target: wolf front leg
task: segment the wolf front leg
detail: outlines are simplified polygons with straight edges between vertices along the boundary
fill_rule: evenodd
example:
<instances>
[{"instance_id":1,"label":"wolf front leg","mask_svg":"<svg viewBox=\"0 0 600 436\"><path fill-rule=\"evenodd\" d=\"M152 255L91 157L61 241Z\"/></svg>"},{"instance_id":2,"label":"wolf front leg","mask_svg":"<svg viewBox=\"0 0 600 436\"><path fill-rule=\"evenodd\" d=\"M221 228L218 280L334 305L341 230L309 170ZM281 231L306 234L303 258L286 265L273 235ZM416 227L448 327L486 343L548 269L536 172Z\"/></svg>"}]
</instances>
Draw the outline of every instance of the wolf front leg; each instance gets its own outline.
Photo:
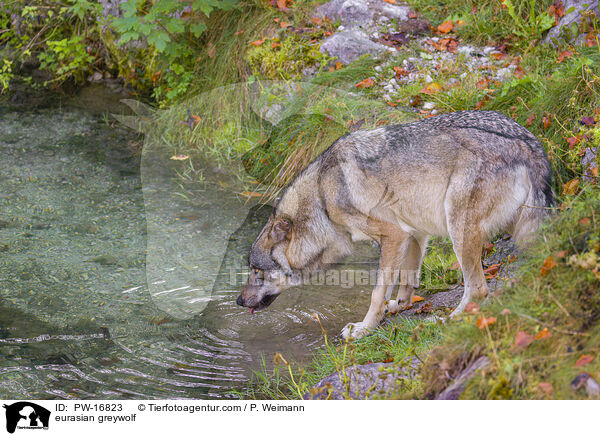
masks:
<instances>
[{"instance_id":1,"label":"wolf front leg","mask_svg":"<svg viewBox=\"0 0 600 436\"><path fill-rule=\"evenodd\" d=\"M400 271L401 257L401 247L405 241L408 235L403 233L397 234L392 237L382 237L380 241L381 252L379 268L377 276L377 282L372 292L370 307L363 321L354 323L348 323L340 333L345 340L351 337L357 339L371 333L372 329L374 329L384 317L386 305L385 303L386 291L397 282Z\"/></svg>"}]
</instances>

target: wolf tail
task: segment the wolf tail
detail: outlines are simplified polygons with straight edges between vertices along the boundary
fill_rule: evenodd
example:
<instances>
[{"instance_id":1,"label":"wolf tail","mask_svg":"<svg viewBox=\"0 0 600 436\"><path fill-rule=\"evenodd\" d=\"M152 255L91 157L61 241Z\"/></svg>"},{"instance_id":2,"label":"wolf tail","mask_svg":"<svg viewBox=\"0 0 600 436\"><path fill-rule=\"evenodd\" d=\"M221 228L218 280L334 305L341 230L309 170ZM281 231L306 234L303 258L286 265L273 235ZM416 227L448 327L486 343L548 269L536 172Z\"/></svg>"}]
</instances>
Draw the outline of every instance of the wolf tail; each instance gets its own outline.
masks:
<instances>
[{"instance_id":1,"label":"wolf tail","mask_svg":"<svg viewBox=\"0 0 600 436\"><path fill-rule=\"evenodd\" d=\"M552 189L552 179L550 166L544 153L543 158L531 163L527 169L527 173L529 184L529 189L527 197L516 218L512 232L513 239L520 245L526 245L534 236L540 225L546 217L550 214L551 210L555 203L554 195Z\"/></svg>"}]
</instances>

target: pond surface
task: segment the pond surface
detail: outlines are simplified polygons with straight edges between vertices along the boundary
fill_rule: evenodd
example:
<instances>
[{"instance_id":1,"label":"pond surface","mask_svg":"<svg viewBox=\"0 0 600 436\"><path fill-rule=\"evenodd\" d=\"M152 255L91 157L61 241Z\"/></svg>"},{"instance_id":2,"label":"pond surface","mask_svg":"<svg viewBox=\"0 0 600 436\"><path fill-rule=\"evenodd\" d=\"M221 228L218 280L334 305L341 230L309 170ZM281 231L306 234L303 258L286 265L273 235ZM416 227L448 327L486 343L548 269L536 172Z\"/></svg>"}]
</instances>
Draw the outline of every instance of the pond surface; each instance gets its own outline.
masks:
<instances>
[{"instance_id":1,"label":"pond surface","mask_svg":"<svg viewBox=\"0 0 600 436\"><path fill-rule=\"evenodd\" d=\"M244 263L250 246L270 212L267 208L241 208L249 214L236 222L227 218L239 213L242 200L208 185L203 188L202 201L195 201L152 183L152 173L142 174L141 138L100 115L79 108L69 107L17 112L0 108L0 397L26 399L63 399L230 398L233 390L244 390L253 369L259 369L263 360L270 366L275 351L303 363L323 342L322 332L312 315L317 313L329 335L336 335L347 322L361 320L368 306L370 287L306 287L285 292L267 309L253 315L234 304L242 283L233 283L225 265ZM376 253L372 247L362 247L362 255L353 261L372 263ZM211 251L211 236L225 240L222 250ZM211 285L211 293L193 294ZM204 284L203 277L217 277Z\"/></svg>"}]
</instances>

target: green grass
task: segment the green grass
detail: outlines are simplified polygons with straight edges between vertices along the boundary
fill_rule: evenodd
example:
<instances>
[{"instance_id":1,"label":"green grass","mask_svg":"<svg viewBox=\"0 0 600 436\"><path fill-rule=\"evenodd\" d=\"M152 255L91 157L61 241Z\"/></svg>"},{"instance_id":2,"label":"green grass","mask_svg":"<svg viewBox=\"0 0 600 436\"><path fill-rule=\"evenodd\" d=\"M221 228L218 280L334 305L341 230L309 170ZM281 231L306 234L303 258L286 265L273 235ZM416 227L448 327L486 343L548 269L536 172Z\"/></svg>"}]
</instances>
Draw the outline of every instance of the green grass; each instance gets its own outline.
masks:
<instances>
[{"instance_id":1,"label":"green grass","mask_svg":"<svg viewBox=\"0 0 600 436\"><path fill-rule=\"evenodd\" d=\"M264 360L262 370L254 372L246 391L237 391L238 396L249 399L298 399L309 391L312 386L325 376L335 372L340 373L343 380L346 369L356 364L386 361L395 362L400 366L406 366L414 359L418 362L424 360L425 352L439 341L441 326L432 322L424 322L398 317L388 320L386 325L376 330L374 334L361 340L342 343L328 339L324 331L326 344L316 352L313 362L307 366L301 366L289 361L286 365L284 360L278 357L278 364L271 370ZM409 381L403 388L403 395L417 395L424 390L418 381Z\"/></svg>"},{"instance_id":2,"label":"green grass","mask_svg":"<svg viewBox=\"0 0 600 436\"><path fill-rule=\"evenodd\" d=\"M515 399L552 398L569 399L586 398L585 390L573 390L569 385L576 375L586 371L597 378L600 370L598 354L600 347L600 261L600 189L596 186L589 186L575 198L569 201L570 209L553 217L544 229L536 247L530 251L526 263L518 274L518 283L503 292L501 297L482 307L479 314L467 314L444 329L441 344L431 350L421 375L426 397L431 399L449 384L446 373L454 376L476 357L486 355L491 361L490 366L471 380L462 398L469 399ZM518 331L534 337L545 329L550 336L534 340L526 347L515 346ZM478 328L476 321L479 316L496 318L497 322L483 329ZM579 368L576 363L583 355L594 356L594 361ZM539 383L552 383L553 393L549 395L540 388ZM542 265L552 265L550 258L557 264L546 273L541 272Z\"/></svg>"}]
</instances>

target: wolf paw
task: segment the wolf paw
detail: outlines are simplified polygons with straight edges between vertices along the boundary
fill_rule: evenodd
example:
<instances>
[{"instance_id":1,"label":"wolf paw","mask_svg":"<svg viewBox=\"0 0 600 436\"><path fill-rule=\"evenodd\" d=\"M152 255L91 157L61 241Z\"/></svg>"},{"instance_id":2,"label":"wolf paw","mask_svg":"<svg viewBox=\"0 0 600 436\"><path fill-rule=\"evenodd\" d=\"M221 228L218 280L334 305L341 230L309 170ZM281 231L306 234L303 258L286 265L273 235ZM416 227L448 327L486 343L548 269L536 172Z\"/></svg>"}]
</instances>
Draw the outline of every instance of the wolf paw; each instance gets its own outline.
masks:
<instances>
[{"instance_id":1,"label":"wolf paw","mask_svg":"<svg viewBox=\"0 0 600 436\"><path fill-rule=\"evenodd\" d=\"M386 305L386 312L389 314L395 314L400 312L404 309L405 305L401 304L400 304L395 300L389 300Z\"/></svg>"},{"instance_id":2,"label":"wolf paw","mask_svg":"<svg viewBox=\"0 0 600 436\"><path fill-rule=\"evenodd\" d=\"M348 340L349 338L358 339L362 337L366 336L370 334L369 327L365 324L361 322L355 323L350 323L345 326L342 330L341 335L344 340Z\"/></svg>"}]
</instances>

